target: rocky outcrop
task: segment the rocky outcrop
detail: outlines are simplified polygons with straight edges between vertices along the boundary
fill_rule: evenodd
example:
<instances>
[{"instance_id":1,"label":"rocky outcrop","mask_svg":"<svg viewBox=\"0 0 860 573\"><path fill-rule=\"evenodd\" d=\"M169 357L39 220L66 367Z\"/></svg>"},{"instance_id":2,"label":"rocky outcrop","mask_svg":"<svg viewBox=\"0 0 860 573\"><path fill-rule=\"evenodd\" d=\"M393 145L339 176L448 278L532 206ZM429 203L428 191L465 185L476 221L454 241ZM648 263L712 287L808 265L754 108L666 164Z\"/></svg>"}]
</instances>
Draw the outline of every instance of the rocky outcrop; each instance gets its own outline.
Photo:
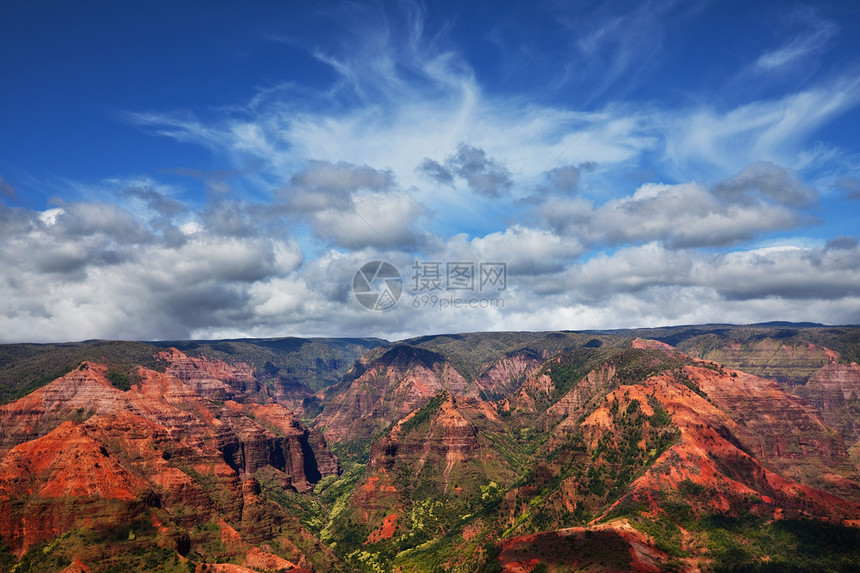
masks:
<instances>
[{"instance_id":1,"label":"rocky outcrop","mask_svg":"<svg viewBox=\"0 0 860 573\"><path fill-rule=\"evenodd\" d=\"M264 387L265 391L278 403L294 409L300 406L305 399L313 396L314 392L306 385L297 381L281 376L274 380L270 389Z\"/></svg>"},{"instance_id":2,"label":"rocky outcrop","mask_svg":"<svg viewBox=\"0 0 860 573\"><path fill-rule=\"evenodd\" d=\"M651 377L642 385L619 387L607 396L607 400L582 423L593 445L598 443L602 434L612 428L611 404L616 401L621 412L631 400L638 400L646 416L654 415L648 400L656 400L671 416L672 423L680 429L680 440L661 455L644 475L634 481L624 499L655 500L659 491L676 492L683 482L697 484L709 493L701 500L709 511L730 512L744 499L756 499L756 512L768 518L787 510L799 515L853 519L860 517L860 504L824 491L819 486L840 489L826 481L810 485L810 467L816 467L819 476L836 470L827 464L844 465L845 453L837 441L831 442L833 433L798 401L788 407L784 422L777 419L763 397L765 393L783 392L776 383L747 375L732 376L733 372L723 373L701 367L685 367L686 379L673 373ZM793 460L801 469L794 468L779 448L802 447L812 448L816 443L831 450L818 454L809 450L810 466L799 455ZM734 399L737 390L745 391L750 397L750 410ZM683 382L694 382L709 396L710 402L698 394ZM789 427L806 429L788 432Z\"/></svg>"},{"instance_id":3,"label":"rocky outcrop","mask_svg":"<svg viewBox=\"0 0 860 573\"><path fill-rule=\"evenodd\" d=\"M606 393L611 387L611 383L615 376L616 372L614 365L607 363L590 372L559 400L547 410L547 424L551 425L556 422L561 422L556 428L556 433L563 433L568 430L574 430L578 422L577 413L595 397Z\"/></svg>"},{"instance_id":4,"label":"rocky outcrop","mask_svg":"<svg viewBox=\"0 0 860 573\"><path fill-rule=\"evenodd\" d=\"M557 357L542 364L541 368L532 373L514 394L500 402L503 409L531 414L535 414L546 408L544 415L537 421L543 429L547 429L572 415L595 397L604 394L609 390L617 369L612 363L607 362L588 372L579 380L574 382L572 387L559 399L552 403L552 396L558 392L551 375L554 368L561 364L561 358ZM577 418L573 418L568 424L575 424Z\"/></svg>"},{"instance_id":5,"label":"rocky outcrop","mask_svg":"<svg viewBox=\"0 0 860 573\"><path fill-rule=\"evenodd\" d=\"M125 409L125 401L123 392L114 387L106 377L108 367L88 362L84 362L75 370L24 397L17 401L0 406L0 454L19 444L46 434L63 422L71 419L82 420L96 412L107 413L116 413Z\"/></svg>"},{"instance_id":6,"label":"rocky outcrop","mask_svg":"<svg viewBox=\"0 0 860 573\"><path fill-rule=\"evenodd\" d=\"M804 386L799 386L794 389L795 394L803 397L816 407L824 421L839 432L849 449L849 453L855 466L860 470L860 364L854 363L848 364L838 363L825 366L816 372Z\"/></svg>"},{"instance_id":7,"label":"rocky outcrop","mask_svg":"<svg viewBox=\"0 0 860 573\"><path fill-rule=\"evenodd\" d=\"M545 420L551 431L543 449L547 462L539 455L530 470L530 479L506 492L500 506L504 529L514 533L570 523L571 516L590 512L600 520L634 506L654 516L665 514L664 501L681 498L696 516L749 511L767 520L786 516L850 521L860 516L858 481L842 440L807 402L790 394L776 382L724 368L710 362L696 362L664 348L667 359L661 362L650 347L645 355L627 352L611 357L572 385L569 391L535 420ZM521 406L526 397L546 397L557 391L548 372L562 361L551 359L511 400L511 416L533 414Z\"/></svg>"},{"instance_id":8,"label":"rocky outcrop","mask_svg":"<svg viewBox=\"0 0 860 573\"><path fill-rule=\"evenodd\" d=\"M79 559L75 558L71 564L67 568L62 571L62 573L90 573L90 569Z\"/></svg>"},{"instance_id":9,"label":"rocky outcrop","mask_svg":"<svg viewBox=\"0 0 860 573\"><path fill-rule=\"evenodd\" d=\"M503 567L502 573L517 573L531 571L540 563L549 564L563 570L625 571L657 573L668 569L670 558L668 554L656 548L648 537L622 519L590 527L574 527L509 538L500 542L501 550L498 559ZM684 567L685 571L693 571L698 569ZM677 561L673 568L678 569Z\"/></svg>"},{"instance_id":10,"label":"rocky outcrop","mask_svg":"<svg viewBox=\"0 0 860 573\"><path fill-rule=\"evenodd\" d=\"M679 439L655 459L645 472L631 483L622 497L603 511L603 516L609 515L615 507L625 503L644 503L655 512L661 512L659 499L674 495L687 484L700 493L683 497L697 512L714 513L732 513L742 506L767 519L790 512L794 515L848 520L860 517L860 505L789 477L770 468L748 450L747 435L749 429L683 384L676 374L663 374L649 378L644 384L621 386L609 393L603 403L583 421L583 430L588 450L598 449L619 431L618 422L634 400L647 422L655 414L654 401L667 411L673 423L680 431ZM651 447L640 442L636 449Z\"/></svg>"},{"instance_id":11,"label":"rocky outcrop","mask_svg":"<svg viewBox=\"0 0 860 573\"><path fill-rule=\"evenodd\" d=\"M539 353L532 351L519 351L505 355L490 366L475 380L474 385L469 394L479 396L486 400L492 400L502 398L514 392L526 379L537 371L543 362L543 358Z\"/></svg>"},{"instance_id":12,"label":"rocky outcrop","mask_svg":"<svg viewBox=\"0 0 860 573\"><path fill-rule=\"evenodd\" d=\"M314 422L314 426L323 432L327 440L334 443L352 440L368 440L375 431L397 421L410 412L421 407L442 390L447 390L455 394L463 394L468 382L440 355L426 350L399 344L365 367L362 374L350 383L346 390L333 396Z\"/></svg>"},{"instance_id":13,"label":"rocky outcrop","mask_svg":"<svg viewBox=\"0 0 860 573\"><path fill-rule=\"evenodd\" d=\"M85 517L92 521L118 525L138 514L145 508L152 485L134 472L113 455L85 428L73 422L66 422L46 435L15 447L5 455L0 465L0 536L13 552L21 555L33 544L56 537L76 526Z\"/></svg>"},{"instance_id":14,"label":"rocky outcrop","mask_svg":"<svg viewBox=\"0 0 860 573\"><path fill-rule=\"evenodd\" d=\"M675 351L674 347L666 343L656 340L651 339L635 338L631 344L632 348L637 349L654 349L670 351Z\"/></svg>"},{"instance_id":15,"label":"rocky outcrop","mask_svg":"<svg viewBox=\"0 0 860 573\"><path fill-rule=\"evenodd\" d=\"M189 385L196 392L203 397L221 401L235 397L239 394L255 387L256 380L251 369L247 364L241 363L230 365L222 361L203 358L191 358L175 348L171 348L167 351L160 353L158 358L168 361L170 365L166 372Z\"/></svg>"},{"instance_id":16,"label":"rocky outcrop","mask_svg":"<svg viewBox=\"0 0 860 573\"><path fill-rule=\"evenodd\" d=\"M508 460L491 445L500 441L506 430L494 407L479 399L442 393L422 409L411 413L395 424L387 435L374 443L371 451L367 477L356 488L350 500L352 516L372 529L367 542L393 536L398 528L410 520L406 516L415 492L421 492L420 499L428 504L441 499L449 508L466 507L480 492L480 487L495 481L495 487L505 487L517 477Z\"/></svg>"},{"instance_id":17,"label":"rocky outcrop","mask_svg":"<svg viewBox=\"0 0 860 573\"><path fill-rule=\"evenodd\" d=\"M220 418L234 430L237 439L226 444L232 467L243 467L246 474L252 474L264 466L271 466L285 473L288 480L284 484L303 492L311 489L322 477L339 474L339 466L336 458L329 452L325 439L319 431L307 429L289 410L278 404L250 404L242 405L229 400L225 405L231 414Z\"/></svg>"},{"instance_id":18,"label":"rocky outcrop","mask_svg":"<svg viewBox=\"0 0 860 573\"><path fill-rule=\"evenodd\" d=\"M472 461L480 461L478 453L480 446L478 435L478 427L468 419L489 414L498 422L496 415L492 408L479 413L478 404L483 403L476 399L458 398L447 393L445 399L431 416L428 427L419 433L403 432L404 424L409 425L412 417L407 417L395 426L387 438L379 441L373 448L370 463L372 468L390 469L397 464L405 464L410 466L410 472L414 475L420 474L424 469L425 464L430 463L437 476L441 475L440 493L446 493L450 485L452 473L457 473Z\"/></svg>"}]
</instances>

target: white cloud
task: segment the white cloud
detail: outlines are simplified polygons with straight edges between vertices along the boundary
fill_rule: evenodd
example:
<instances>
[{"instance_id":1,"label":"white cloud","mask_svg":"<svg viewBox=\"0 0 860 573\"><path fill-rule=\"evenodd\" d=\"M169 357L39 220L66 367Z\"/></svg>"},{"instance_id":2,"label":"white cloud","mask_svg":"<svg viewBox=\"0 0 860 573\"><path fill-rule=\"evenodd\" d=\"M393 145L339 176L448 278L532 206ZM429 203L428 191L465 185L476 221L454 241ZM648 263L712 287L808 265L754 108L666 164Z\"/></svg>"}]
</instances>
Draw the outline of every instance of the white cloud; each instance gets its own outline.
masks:
<instances>
[{"instance_id":1,"label":"white cloud","mask_svg":"<svg viewBox=\"0 0 860 573\"><path fill-rule=\"evenodd\" d=\"M788 171L770 163L755 163L737 175L708 188L695 182L673 185L651 183L642 185L630 196L613 199L596 206L586 199L549 197L537 208L550 226L561 235L574 238L589 246L605 244L614 245L661 240L667 247L676 248L728 246L750 240L771 231L792 229L813 222L802 209L817 196Z\"/></svg>"},{"instance_id":2,"label":"white cloud","mask_svg":"<svg viewBox=\"0 0 860 573\"><path fill-rule=\"evenodd\" d=\"M311 218L314 231L321 237L333 240L335 244L350 249L358 249L369 246L380 248L407 247L414 246L421 240L423 234L415 230L416 219L421 213L421 208L411 197L401 192L394 193L363 193L355 195L351 201L352 208L348 209L331 207L315 212Z\"/></svg>"},{"instance_id":3,"label":"white cloud","mask_svg":"<svg viewBox=\"0 0 860 573\"><path fill-rule=\"evenodd\" d=\"M445 243L443 248L431 255L435 260L450 261L503 262L507 264L507 271L511 276L524 275L541 275L552 272L558 272L584 252L583 246L575 239L559 236L548 230L534 229L515 225L502 232L495 232L482 237L469 238L463 234L452 237Z\"/></svg>"},{"instance_id":4,"label":"white cloud","mask_svg":"<svg viewBox=\"0 0 860 573\"><path fill-rule=\"evenodd\" d=\"M364 309L351 296L352 275L365 262L376 259L390 260L400 269L408 286L413 255L410 251L368 248L351 251L328 250L315 259L305 259L293 241L266 236L216 235L201 222L182 245L168 245L155 234L146 241L126 243L121 230L106 224L95 234L66 235L66 228L88 228L88 209L76 207L66 225L51 222L44 212L18 211L15 239L0 251L0 263L9 271L0 282L0 296L6 303L0 317L0 330L5 340L74 340L98 337L143 339L234 336L319 335L374 335L395 338L425 333L496 329L608 328L643 325L788 319L843 323L860 321L860 247L855 239L844 237L822 246L773 245L762 249L710 254L696 249L672 249L653 241L579 259L586 251L578 241L544 230L517 226L481 237L460 235L428 243L427 260L508 263L508 289L493 293L436 293L444 298L473 296L501 299L502 308L416 307L409 287L393 311L378 314ZM649 202L676 188L652 186L640 189L630 200ZM68 264L71 270L46 272L42 267L50 256L56 268ZM108 258L104 254L119 249L122 256Z\"/></svg>"},{"instance_id":5,"label":"white cloud","mask_svg":"<svg viewBox=\"0 0 860 573\"><path fill-rule=\"evenodd\" d=\"M803 31L799 33L794 33L777 49L762 54L755 63L762 70L772 70L786 66L806 57L822 52L831 38L839 32L839 28L834 22L821 18L812 9L804 7L796 10L789 15L788 19L792 27L804 27Z\"/></svg>"},{"instance_id":6,"label":"white cloud","mask_svg":"<svg viewBox=\"0 0 860 573\"><path fill-rule=\"evenodd\" d=\"M19 211L19 218L26 221L0 250L0 263L8 271L0 285L0 297L9 302L0 315L0 324L6 340L76 340L99 337L142 338L189 336L193 328L233 321L243 323L250 289L259 282L293 273L301 262L301 253L293 242L260 237L215 236L201 226L180 245L165 244L159 236L140 231L144 225L115 206L77 203L64 206L63 213Z\"/></svg>"},{"instance_id":7,"label":"white cloud","mask_svg":"<svg viewBox=\"0 0 860 573\"><path fill-rule=\"evenodd\" d=\"M817 154L810 154L806 147L808 136L823 125L856 106L860 100L860 81L855 77L845 77L772 100L762 100L745 103L728 110L717 110L706 106L686 112L666 114L666 157L682 177L692 177L694 172L711 176L718 173L736 172L749 163L751 158L761 161L769 161L794 169L806 168L818 159Z\"/></svg>"}]
</instances>

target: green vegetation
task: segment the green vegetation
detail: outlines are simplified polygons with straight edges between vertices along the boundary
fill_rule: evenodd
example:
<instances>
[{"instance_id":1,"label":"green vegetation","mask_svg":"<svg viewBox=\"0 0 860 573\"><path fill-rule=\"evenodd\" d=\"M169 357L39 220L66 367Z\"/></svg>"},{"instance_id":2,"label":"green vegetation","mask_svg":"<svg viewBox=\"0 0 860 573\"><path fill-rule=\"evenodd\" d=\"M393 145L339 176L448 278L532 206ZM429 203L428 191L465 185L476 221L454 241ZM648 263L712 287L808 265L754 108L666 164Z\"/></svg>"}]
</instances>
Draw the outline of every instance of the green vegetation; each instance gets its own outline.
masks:
<instances>
[{"instance_id":1,"label":"green vegetation","mask_svg":"<svg viewBox=\"0 0 860 573\"><path fill-rule=\"evenodd\" d=\"M366 465L346 462L343 473L337 478L333 479L329 478L317 484L313 492L328 510L327 522L324 528L320 531L319 538L337 551L342 556L359 548L366 539L369 531L352 520L349 516L349 505L350 497L362 476Z\"/></svg>"},{"instance_id":2,"label":"green vegetation","mask_svg":"<svg viewBox=\"0 0 860 573\"><path fill-rule=\"evenodd\" d=\"M544 335L540 333L519 332L493 332L426 336L402 341L405 343L432 351L445 356L456 370L468 379L473 380L478 376L486 365L496 360L507 352L524 347Z\"/></svg>"},{"instance_id":3,"label":"green vegetation","mask_svg":"<svg viewBox=\"0 0 860 573\"><path fill-rule=\"evenodd\" d=\"M128 391L133 386L140 383L141 379L137 366L132 364L111 364L109 368L106 376L112 385L121 390ZM164 366L160 364L160 369L163 370Z\"/></svg>"},{"instance_id":4,"label":"green vegetation","mask_svg":"<svg viewBox=\"0 0 860 573\"><path fill-rule=\"evenodd\" d=\"M792 519L770 522L748 515L737 518L722 516L712 516L704 520L701 527L706 534L708 551L715 560L714 571L854 571L860 561L860 529L817 521Z\"/></svg>"},{"instance_id":5,"label":"green vegetation","mask_svg":"<svg viewBox=\"0 0 860 573\"><path fill-rule=\"evenodd\" d=\"M448 393L444 391L435 396L422 408L410 418L401 424L401 435L407 434L416 428L428 421L431 417L441 406L448 398Z\"/></svg>"},{"instance_id":6,"label":"green vegetation","mask_svg":"<svg viewBox=\"0 0 860 573\"><path fill-rule=\"evenodd\" d=\"M327 518L324 506L316 497L298 493L292 490L283 488L281 484L270 476L260 475L265 472L259 472L255 475L259 481L263 495L276 503L290 515L295 516L306 529L315 535L319 534L325 525L325 521Z\"/></svg>"},{"instance_id":7,"label":"green vegetation","mask_svg":"<svg viewBox=\"0 0 860 573\"><path fill-rule=\"evenodd\" d=\"M652 376L674 369L678 369L693 362L686 357L668 354L664 351L655 349L628 349L616 354L610 361L616 368L616 377L623 384L635 384L640 383Z\"/></svg>"},{"instance_id":8,"label":"green vegetation","mask_svg":"<svg viewBox=\"0 0 860 573\"><path fill-rule=\"evenodd\" d=\"M696 327L679 327L663 329L659 335L653 337L674 344L682 351L698 358L712 360L725 366L775 380L792 386L805 384L813 372L828 363L830 359L821 348L813 352L808 351L810 345L827 348L840 353L840 362L851 362L860 360L860 332L857 328L798 325L787 323L768 325ZM805 352L792 352L789 347L803 347ZM789 351L780 350L787 347Z\"/></svg>"},{"instance_id":9,"label":"green vegetation","mask_svg":"<svg viewBox=\"0 0 860 573\"><path fill-rule=\"evenodd\" d=\"M407 340L403 342L442 354L468 380L474 380L490 365L505 355L512 355L524 352L544 359L580 348L619 347L626 345L626 340L616 336L578 332L479 332L475 333L427 336Z\"/></svg>"},{"instance_id":10,"label":"green vegetation","mask_svg":"<svg viewBox=\"0 0 860 573\"><path fill-rule=\"evenodd\" d=\"M369 461L370 449L372 440L363 437L332 444L331 449L340 459L347 460L356 463L365 464Z\"/></svg>"},{"instance_id":11,"label":"green vegetation","mask_svg":"<svg viewBox=\"0 0 860 573\"><path fill-rule=\"evenodd\" d=\"M648 401L649 405L653 411L653 414L650 419L650 424L654 427L660 427L669 425L671 422L671 418L669 414L656 399L655 397L649 395Z\"/></svg>"},{"instance_id":12,"label":"green vegetation","mask_svg":"<svg viewBox=\"0 0 860 573\"><path fill-rule=\"evenodd\" d=\"M159 546L157 534L151 524L141 520L97 532L89 529L74 529L51 541L42 543L32 547L16 566L4 570L16 573L58 573L69 566L76 557L91 565L98 565L96 570L100 573L142 573L152 571L171 573L188 573L196 569L196 563L185 561L174 550Z\"/></svg>"},{"instance_id":13,"label":"green vegetation","mask_svg":"<svg viewBox=\"0 0 860 573\"><path fill-rule=\"evenodd\" d=\"M565 394L575 385L613 353L611 350L584 348L564 354L555 360L546 368L553 383L553 390L550 403L555 402Z\"/></svg>"},{"instance_id":14,"label":"green vegetation","mask_svg":"<svg viewBox=\"0 0 860 573\"><path fill-rule=\"evenodd\" d=\"M107 374L108 381L109 379L112 385L121 390L126 391L130 389L129 376L125 373L113 371L109 371Z\"/></svg>"}]
</instances>

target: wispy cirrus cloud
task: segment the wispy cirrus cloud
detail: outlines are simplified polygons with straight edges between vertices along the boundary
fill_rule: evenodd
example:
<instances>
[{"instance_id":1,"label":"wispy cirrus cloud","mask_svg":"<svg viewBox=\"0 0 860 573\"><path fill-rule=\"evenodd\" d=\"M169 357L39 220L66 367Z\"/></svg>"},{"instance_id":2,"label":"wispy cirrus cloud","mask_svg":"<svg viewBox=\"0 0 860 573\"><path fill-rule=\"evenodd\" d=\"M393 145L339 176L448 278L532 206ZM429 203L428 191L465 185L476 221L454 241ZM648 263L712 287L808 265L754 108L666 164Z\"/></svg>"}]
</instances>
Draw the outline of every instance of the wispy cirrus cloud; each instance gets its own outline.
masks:
<instances>
[{"instance_id":1,"label":"wispy cirrus cloud","mask_svg":"<svg viewBox=\"0 0 860 573\"><path fill-rule=\"evenodd\" d=\"M802 6L795 9L782 18L783 24L788 30L786 34L788 38L777 48L761 55L756 61L756 66L760 69L769 71L782 68L809 56L821 53L826 47L828 43L839 31L839 26L833 21L820 17L812 7Z\"/></svg>"},{"instance_id":2,"label":"wispy cirrus cloud","mask_svg":"<svg viewBox=\"0 0 860 573\"><path fill-rule=\"evenodd\" d=\"M819 168L829 157L809 142L809 136L824 125L855 108L860 100L860 78L848 75L772 100L751 101L723 111L708 107L691 108L662 114L665 121L665 157L675 167L677 175L689 177L694 173L714 174L738 170L748 164L751 157L796 169Z\"/></svg>"},{"instance_id":3,"label":"wispy cirrus cloud","mask_svg":"<svg viewBox=\"0 0 860 573\"><path fill-rule=\"evenodd\" d=\"M571 35L571 47L576 56L568 59L562 67L564 73L559 85L574 86L584 94L581 104L590 105L610 94L628 92L644 79L647 70L653 67L659 59L669 29L680 24L700 7L671 0L649 0L633 4L622 2L587 2L574 5L560 2L554 3L552 12L555 18Z\"/></svg>"}]
</instances>

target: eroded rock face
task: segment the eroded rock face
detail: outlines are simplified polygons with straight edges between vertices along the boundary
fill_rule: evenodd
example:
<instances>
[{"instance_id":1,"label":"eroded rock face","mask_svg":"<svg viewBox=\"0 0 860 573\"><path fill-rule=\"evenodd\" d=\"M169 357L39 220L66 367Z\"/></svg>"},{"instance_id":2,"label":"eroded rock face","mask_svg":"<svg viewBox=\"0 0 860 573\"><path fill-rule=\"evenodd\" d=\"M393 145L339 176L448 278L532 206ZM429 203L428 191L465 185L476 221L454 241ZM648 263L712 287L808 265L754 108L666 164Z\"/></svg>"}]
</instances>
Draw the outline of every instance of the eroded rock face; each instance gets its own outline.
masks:
<instances>
[{"instance_id":1,"label":"eroded rock face","mask_svg":"<svg viewBox=\"0 0 860 573\"><path fill-rule=\"evenodd\" d=\"M378 429L394 422L425 404L440 391L445 390L462 395L468 383L441 355L409 346L397 346L369 365L359 377L355 379L343 393L334 396L313 424L322 431L330 442L338 442L357 437L368 438Z\"/></svg>"},{"instance_id":2,"label":"eroded rock face","mask_svg":"<svg viewBox=\"0 0 860 573\"><path fill-rule=\"evenodd\" d=\"M691 353L695 357L714 361L720 364L768 379L774 380L788 387L805 384L815 372L826 365L836 363L840 357L837 353L823 346L812 344L786 344L775 338L765 338L761 340L741 343L732 342L703 353Z\"/></svg>"},{"instance_id":3,"label":"eroded rock face","mask_svg":"<svg viewBox=\"0 0 860 573\"><path fill-rule=\"evenodd\" d=\"M404 423L408 423L409 416L396 425L388 437L374 446L371 456L371 467L389 469L399 462L404 462L411 467L411 473L419 474L429 459L442 477L442 493L447 491L453 469L479 459L478 451L480 447L478 438L479 428L469 420L479 414L477 405L481 403L478 399L459 398L448 395L446 399L432 415L429 427L419 435L403 435L402 429ZM490 408L489 415L496 416Z\"/></svg>"},{"instance_id":4,"label":"eroded rock face","mask_svg":"<svg viewBox=\"0 0 860 573\"><path fill-rule=\"evenodd\" d=\"M806 385L797 387L793 392L805 398L818 409L824 421L839 432L849 448L849 453L855 466L860 470L860 364L855 363L847 364L836 363L825 366L816 372Z\"/></svg>"},{"instance_id":5,"label":"eroded rock face","mask_svg":"<svg viewBox=\"0 0 860 573\"><path fill-rule=\"evenodd\" d=\"M712 369L689 366L683 371L702 389L717 407L739 424L734 433L746 452L781 474L798 481L860 502L860 477L850 460L844 441L824 420L820 412L806 401L789 393L776 382L741 372L728 370L716 371Z\"/></svg>"},{"instance_id":6,"label":"eroded rock face","mask_svg":"<svg viewBox=\"0 0 860 573\"><path fill-rule=\"evenodd\" d=\"M84 362L75 370L17 401L0 406L0 453L26 441L34 439L49 432L66 419L81 419L97 411L105 413L118 413L126 407L123 392L112 386L105 376L107 372L107 366Z\"/></svg>"},{"instance_id":7,"label":"eroded rock face","mask_svg":"<svg viewBox=\"0 0 860 573\"><path fill-rule=\"evenodd\" d=\"M82 426L73 422L66 422L47 435L20 445L9 451L0 463L0 536L14 550L21 552L34 543L55 537L74 526L80 515L85 512L95 518L112 518L116 520L132 515L141 509L143 493L150 487L149 483L128 469Z\"/></svg>"},{"instance_id":8,"label":"eroded rock face","mask_svg":"<svg viewBox=\"0 0 860 573\"><path fill-rule=\"evenodd\" d=\"M525 380L539 369L543 361L542 357L535 352L525 351L510 354L502 357L483 372L475 382L475 387L468 393L488 399L503 398L516 390Z\"/></svg>"},{"instance_id":9,"label":"eroded rock face","mask_svg":"<svg viewBox=\"0 0 860 573\"><path fill-rule=\"evenodd\" d=\"M285 473L290 478L287 484L302 492L310 490L321 477L339 474L339 465L336 458L329 452L325 439L320 432L306 428L292 412L278 404L248 404L242 405L229 400L225 405L231 413L221 419L233 428L238 439L230 443L228 447L232 467L243 467L245 473L251 474L266 466L271 466ZM248 416L253 418L253 423Z\"/></svg>"},{"instance_id":10,"label":"eroded rock face","mask_svg":"<svg viewBox=\"0 0 860 573\"><path fill-rule=\"evenodd\" d=\"M498 487L504 487L516 478L505 457L489 445L493 442L488 436L494 431L505 432L499 429L501 422L494 407L478 398L445 394L443 399L419 416L419 411L412 412L397 423L386 436L373 444L368 469L368 477L357 486L350 501L353 517L371 528L368 542L392 537L401 525L409 520L404 510L410 505L410 496L417 490L428 503L443 499L452 507L467 505L476 495L480 496L480 487L495 480Z\"/></svg>"},{"instance_id":11,"label":"eroded rock face","mask_svg":"<svg viewBox=\"0 0 860 573\"><path fill-rule=\"evenodd\" d=\"M235 397L240 393L247 390L256 384L256 380L250 367L243 363L231 365L219 360L189 357L174 347L169 350L159 354L159 358L170 362L167 373L186 383L200 395L207 398L221 401Z\"/></svg>"},{"instance_id":12,"label":"eroded rock face","mask_svg":"<svg viewBox=\"0 0 860 573\"><path fill-rule=\"evenodd\" d=\"M670 559L669 555L653 546L650 539L630 525L626 520L622 519L588 528L574 527L509 538L500 543L501 551L498 559L504 567L503 573L511 573L530 570L539 563L549 563L566 570L624 571L657 573L666 570ZM593 547L600 547L601 551L594 551ZM580 551L571 550L578 546Z\"/></svg>"},{"instance_id":13,"label":"eroded rock face","mask_svg":"<svg viewBox=\"0 0 860 573\"><path fill-rule=\"evenodd\" d=\"M656 349L670 351L675 351L674 347L666 343L657 340L637 338L632 341L631 347L635 349Z\"/></svg>"},{"instance_id":14,"label":"eroded rock face","mask_svg":"<svg viewBox=\"0 0 860 573\"><path fill-rule=\"evenodd\" d=\"M585 406L588 402L601 393L605 393L609 389L616 372L615 366L609 364L605 364L600 367L591 371L556 403L547 410L547 417L551 420L562 420L558 430L563 430L575 425L577 421L573 414Z\"/></svg>"},{"instance_id":15,"label":"eroded rock face","mask_svg":"<svg viewBox=\"0 0 860 573\"><path fill-rule=\"evenodd\" d=\"M337 474L340 468L320 433L306 428L289 410L277 404L241 404L232 400L222 404L203 394L223 396L221 390L234 388L218 376L234 383L243 377L221 364L172 355L181 366L163 373L140 368L135 373L136 384L124 392L110 385L106 366L89 363L19 400L0 407L0 442L3 448L0 460L0 538L19 555L34 543L51 539L86 521L96 527L112 527L145 514L148 507L167 508L176 526L186 529L217 515L233 523L242 522L246 501L242 483L264 468L287 486L306 492L323 476ZM185 376L185 382L171 372ZM169 508L183 507L178 513Z\"/></svg>"},{"instance_id":16,"label":"eroded rock face","mask_svg":"<svg viewBox=\"0 0 860 573\"><path fill-rule=\"evenodd\" d=\"M656 458L644 473L630 484L623 497L602 512L607 516L617 505L635 500L659 511L658 499L665 494L671 495L685 484L694 484L706 493L698 498L689 497L687 501L706 512L733 512L740 502L767 519L786 511L823 518L854 519L860 515L860 504L825 491L822 487L835 491L843 486L851 492L849 479L835 486L824 481L812 483L810 472L794 469L780 457L772 454L776 440L805 440L826 442L829 438L826 426L820 423L818 432L814 430L815 417L802 406L790 415L785 425L770 419L756 393L782 391L776 383L760 379L748 380L698 366L684 367L685 378L677 373L666 373L650 377L642 384L618 386L606 395L597 408L584 419L581 426L586 456L625 431L618 423L633 402L649 426L655 413L653 405L659 404L671 416L671 422L680 432L675 442ZM746 389L759 421L750 426L749 412L738 401L728 413L723 408L736 387ZM838 466L844 466L844 446L840 457L837 442L833 459L825 455L814 460L819 476L835 471L826 464L835 461ZM564 481L553 503L574 506L579 503L576 487L567 487ZM814 425L805 432L796 432L784 437L777 435L795 422L804 428L808 422ZM693 382L706 392L713 391L710 402L682 382ZM634 448L641 449L651 447L640 441Z\"/></svg>"},{"instance_id":17,"label":"eroded rock face","mask_svg":"<svg viewBox=\"0 0 860 573\"><path fill-rule=\"evenodd\" d=\"M645 515L663 515L666 500L679 498L697 515L720 514L735 515L746 510L766 520L796 517L850 521L860 516L857 476L847 458L845 445L814 408L773 381L723 368L716 364L682 359L667 361L663 371L638 377L625 373L623 382L615 378L611 360L590 371L546 411L546 418L561 419L558 423L550 421L547 462L536 459L528 481L507 491L501 500L502 529L521 523L523 515L537 516L534 524L526 521L522 531L558 527L568 522L566 515L586 510L601 520L634 506ZM542 374L527 381L528 390L513 397L550 396L554 390L551 378ZM532 566L538 540L524 538L511 566ZM526 410L523 399L511 408L512 417ZM675 358L678 352L660 348ZM539 562L555 563L543 555ZM550 359L544 366L551 369L555 361Z\"/></svg>"}]
</instances>

